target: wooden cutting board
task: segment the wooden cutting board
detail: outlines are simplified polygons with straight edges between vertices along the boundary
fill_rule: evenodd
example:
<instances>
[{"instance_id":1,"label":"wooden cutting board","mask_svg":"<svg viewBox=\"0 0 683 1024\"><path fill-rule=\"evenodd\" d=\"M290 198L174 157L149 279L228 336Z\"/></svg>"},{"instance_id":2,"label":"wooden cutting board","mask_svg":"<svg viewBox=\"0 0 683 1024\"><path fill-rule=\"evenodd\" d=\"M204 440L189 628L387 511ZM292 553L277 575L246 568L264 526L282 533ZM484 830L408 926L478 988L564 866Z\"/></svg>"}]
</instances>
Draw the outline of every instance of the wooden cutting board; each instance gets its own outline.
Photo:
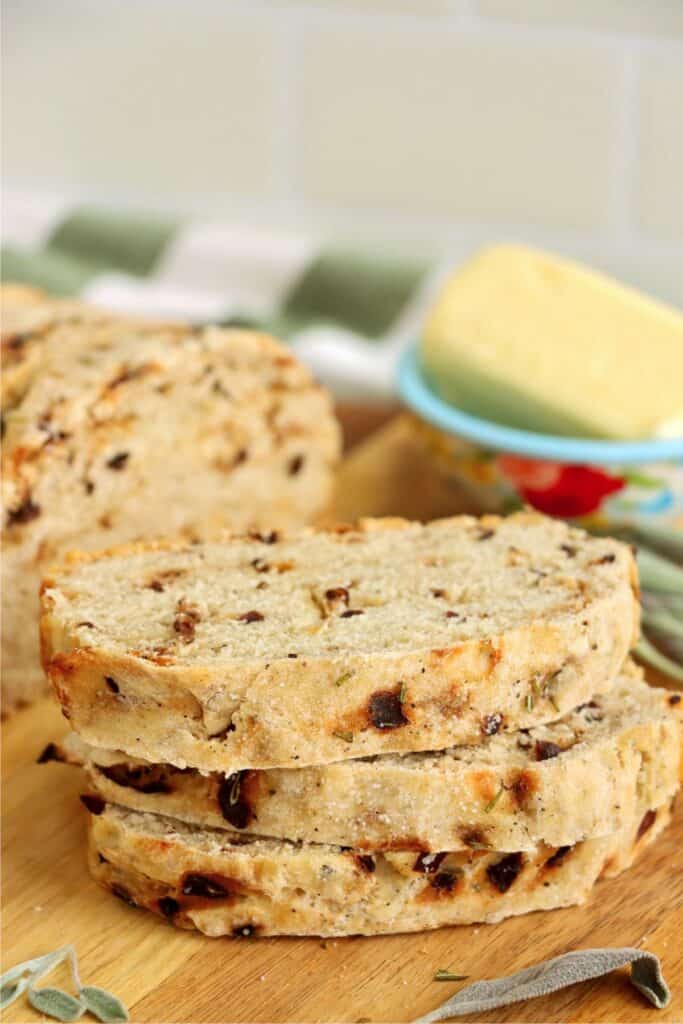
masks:
<instances>
[{"instance_id":1,"label":"wooden cutting board","mask_svg":"<svg viewBox=\"0 0 683 1024\"><path fill-rule=\"evenodd\" d=\"M674 996L668 1010L657 1013L630 986L623 972L554 995L476 1017L482 1021L682 1021L683 1009L683 815L629 873L599 885L589 906L524 916L495 925L454 928L418 935L330 940L306 939L212 940L193 933L176 931L153 915L128 908L97 887L87 875L84 856L85 817L78 800L80 773L63 765L37 765L34 761L47 742L63 735L66 723L48 699L12 718L3 728L3 904L2 939L3 969L72 941L77 948L83 981L114 991L129 1007L132 1021L313 1022L410 1021L441 1003L462 985L432 981L437 968L448 967L475 980L508 973L571 949L605 945L640 946L659 954ZM452 512L455 498L425 467L405 421L397 419L353 452L343 470L338 506L341 518L387 513L426 517ZM22 998L4 1014L7 1021L32 1021L41 1019ZM49 983L67 985L67 975L59 969Z\"/></svg>"}]
</instances>

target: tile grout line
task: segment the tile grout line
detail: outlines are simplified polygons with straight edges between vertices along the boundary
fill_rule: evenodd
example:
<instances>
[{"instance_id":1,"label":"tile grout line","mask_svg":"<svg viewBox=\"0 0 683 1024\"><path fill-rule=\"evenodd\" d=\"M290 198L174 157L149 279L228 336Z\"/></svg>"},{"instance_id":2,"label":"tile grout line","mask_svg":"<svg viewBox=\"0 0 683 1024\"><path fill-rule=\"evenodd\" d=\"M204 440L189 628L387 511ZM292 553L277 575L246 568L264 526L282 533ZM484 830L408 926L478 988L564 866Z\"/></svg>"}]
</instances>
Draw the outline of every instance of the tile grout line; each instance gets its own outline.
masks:
<instances>
[{"instance_id":1,"label":"tile grout line","mask_svg":"<svg viewBox=\"0 0 683 1024\"><path fill-rule=\"evenodd\" d=\"M277 204L286 204L288 197L295 197L298 192L299 181L297 152L298 138L297 127L300 115L296 85L295 62L299 49L300 26L297 19L288 12L283 12L276 25L278 51L277 56L278 63L276 81L278 92L275 104L274 146L275 152L272 187Z\"/></svg>"},{"instance_id":2,"label":"tile grout line","mask_svg":"<svg viewBox=\"0 0 683 1024\"><path fill-rule=\"evenodd\" d=\"M615 246L629 250L637 246L637 232L634 226L634 215L639 157L638 109L640 92L642 50L637 42L630 41L623 47L621 72L618 87L618 106L616 112L616 132L612 173L613 185L610 216Z\"/></svg>"}]
</instances>

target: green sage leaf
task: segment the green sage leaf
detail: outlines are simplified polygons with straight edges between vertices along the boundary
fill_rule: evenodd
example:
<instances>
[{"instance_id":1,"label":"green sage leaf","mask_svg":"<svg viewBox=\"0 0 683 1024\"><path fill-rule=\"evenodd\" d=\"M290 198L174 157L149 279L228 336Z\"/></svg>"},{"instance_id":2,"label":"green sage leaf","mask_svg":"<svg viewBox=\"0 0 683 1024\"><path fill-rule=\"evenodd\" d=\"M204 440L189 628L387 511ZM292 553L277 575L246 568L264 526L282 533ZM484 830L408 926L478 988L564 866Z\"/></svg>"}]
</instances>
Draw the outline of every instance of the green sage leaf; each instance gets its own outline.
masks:
<instances>
[{"instance_id":1,"label":"green sage leaf","mask_svg":"<svg viewBox=\"0 0 683 1024\"><path fill-rule=\"evenodd\" d=\"M106 1024L110 1022L125 1022L129 1020L128 1011L121 1001L115 996L99 987L91 986L86 986L80 989L80 996L89 1012Z\"/></svg>"},{"instance_id":2,"label":"green sage leaf","mask_svg":"<svg viewBox=\"0 0 683 1024\"><path fill-rule=\"evenodd\" d=\"M677 594L683 594L683 570L668 559L646 548L641 547L638 551L637 558L639 573L642 586L646 589L655 592L667 592Z\"/></svg>"},{"instance_id":3,"label":"green sage leaf","mask_svg":"<svg viewBox=\"0 0 683 1024\"><path fill-rule=\"evenodd\" d=\"M461 989L441 1006L420 1018L414 1024L430 1024L466 1014L479 1015L490 1010L546 995L575 984L600 977L625 966L631 965L631 981L652 1005L660 1009L666 1007L670 1000L670 992L662 975L660 962L654 954L635 948L619 948L589 949L573 951L501 978L476 982Z\"/></svg>"},{"instance_id":4,"label":"green sage leaf","mask_svg":"<svg viewBox=\"0 0 683 1024\"><path fill-rule=\"evenodd\" d=\"M71 952L71 946L66 946L45 955L25 961L6 971L0 978L0 1009L4 1009L18 998L27 988L31 984L38 980L65 959Z\"/></svg>"},{"instance_id":5,"label":"green sage leaf","mask_svg":"<svg viewBox=\"0 0 683 1024\"><path fill-rule=\"evenodd\" d=\"M683 682L683 665L680 665L668 658L663 654L645 637L641 637L635 648L636 652L641 659L649 665L657 669L676 681Z\"/></svg>"},{"instance_id":6,"label":"green sage leaf","mask_svg":"<svg viewBox=\"0 0 683 1024\"><path fill-rule=\"evenodd\" d=\"M78 999L67 993L55 988L46 987L41 989L35 989L29 988L28 993L29 1002L38 1011L63 1022L69 1022L79 1019L85 1011L85 1005Z\"/></svg>"},{"instance_id":7,"label":"green sage leaf","mask_svg":"<svg viewBox=\"0 0 683 1024\"><path fill-rule=\"evenodd\" d=\"M657 608L651 609L643 604L642 613L642 618L644 625L660 633L681 639L683 639L683 620L673 615L665 608Z\"/></svg>"},{"instance_id":8,"label":"green sage leaf","mask_svg":"<svg viewBox=\"0 0 683 1024\"><path fill-rule=\"evenodd\" d=\"M3 1009L11 1004L27 987L29 982L29 978L22 978L17 981L10 982L0 988L0 1009Z\"/></svg>"},{"instance_id":9,"label":"green sage leaf","mask_svg":"<svg viewBox=\"0 0 683 1024\"><path fill-rule=\"evenodd\" d=\"M0 987L3 988L11 982L25 976L29 978L39 973L44 973L60 962L68 955L69 947L63 947L55 951L42 956L25 961L4 972L0 978Z\"/></svg>"}]
</instances>

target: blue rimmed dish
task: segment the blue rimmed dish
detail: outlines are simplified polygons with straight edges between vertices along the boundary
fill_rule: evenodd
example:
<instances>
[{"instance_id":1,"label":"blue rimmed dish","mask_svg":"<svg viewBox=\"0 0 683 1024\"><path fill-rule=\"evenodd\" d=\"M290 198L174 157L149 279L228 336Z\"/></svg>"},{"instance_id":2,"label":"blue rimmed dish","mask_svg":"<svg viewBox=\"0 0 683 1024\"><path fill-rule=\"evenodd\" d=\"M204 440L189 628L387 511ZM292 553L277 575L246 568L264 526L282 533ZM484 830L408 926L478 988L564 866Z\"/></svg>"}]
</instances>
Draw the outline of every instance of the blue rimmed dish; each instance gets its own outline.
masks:
<instances>
[{"instance_id":1,"label":"blue rimmed dish","mask_svg":"<svg viewBox=\"0 0 683 1024\"><path fill-rule=\"evenodd\" d=\"M683 437L618 442L548 435L517 429L476 417L448 403L437 394L422 372L417 345L406 351L399 365L398 387L401 398L415 415L419 432L439 468L471 497L474 506L489 511L507 511L519 504L529 504L548 514L585 521L589 525L657 525L683 528Z\"/></svg>"}]
</instances>

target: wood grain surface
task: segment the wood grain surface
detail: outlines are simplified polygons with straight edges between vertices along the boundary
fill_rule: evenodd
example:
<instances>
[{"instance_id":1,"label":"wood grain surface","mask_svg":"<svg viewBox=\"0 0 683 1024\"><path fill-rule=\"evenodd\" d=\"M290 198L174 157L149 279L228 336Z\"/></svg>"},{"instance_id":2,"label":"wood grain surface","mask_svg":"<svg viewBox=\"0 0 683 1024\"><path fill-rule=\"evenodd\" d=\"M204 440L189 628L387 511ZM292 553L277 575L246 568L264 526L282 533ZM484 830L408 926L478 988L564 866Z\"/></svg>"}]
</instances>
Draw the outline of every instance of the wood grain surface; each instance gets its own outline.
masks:
<instances>
[{"instance_id":1,"label":"wood grain surface","mask_svg":"<svg viewBox=\"0 0 683 1024\"><path fill-rule=\"evenodd\" d=\"M3 726L2 805L3 878L2 969L71 941L77 948L83 981L110 989L127 1003L134 1021L314 1022L410 1021L441 1003L463 984L433 982L434 971L445 966L476 980L508 973L571 949L605 945L635 945L659 954L674 997L667 1011L654 1012L628 983L624 972L511 1008L462 1019L466 1021L683 1021L683 816L679 808L674 824L629 873L598 885L593 900L583 907L523 916L498 925L452 928L416 935L331 940L305 939L211 939L175 929L152 915L126 907L94 884L85 871L85 815L78 801L80 773L63 765L37 765L34 760L48 741L60 738L67 727L51 700L47 699L15 716ZM430 476L404 420L396 420L352 452L342 473L338 510L343 518L387 512L427 517L453 511L454 499ZM4 1013L7 1021L32 1021L41 1019L22 998ZM49 983L67 985L67 975L59 969Z\"/></svg>"}]
</instances>

